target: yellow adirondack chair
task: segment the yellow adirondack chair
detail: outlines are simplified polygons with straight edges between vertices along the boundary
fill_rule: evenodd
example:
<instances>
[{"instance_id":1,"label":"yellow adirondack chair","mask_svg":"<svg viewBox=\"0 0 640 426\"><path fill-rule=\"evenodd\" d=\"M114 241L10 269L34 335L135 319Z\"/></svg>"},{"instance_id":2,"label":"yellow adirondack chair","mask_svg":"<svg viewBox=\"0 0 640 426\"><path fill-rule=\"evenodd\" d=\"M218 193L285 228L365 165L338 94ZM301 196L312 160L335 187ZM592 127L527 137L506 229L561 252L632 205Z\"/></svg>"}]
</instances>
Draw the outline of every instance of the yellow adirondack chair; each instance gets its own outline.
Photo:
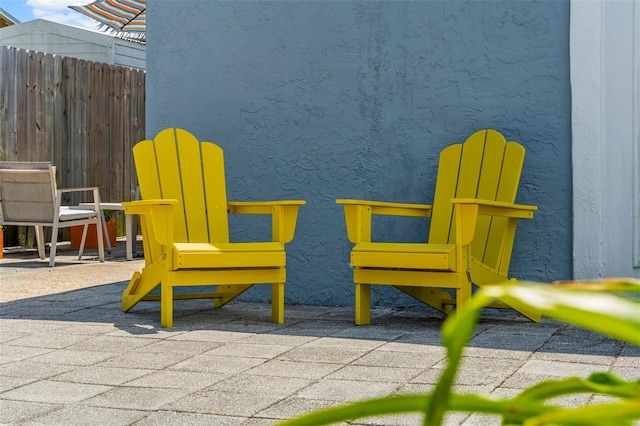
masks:
<instances>
[{"instance_id":1,"label":"yellow adirondack chair","mask_svg":"<svg viewBox=\"0 0 640 426\"><path fill-rule=\"evenodd\" d=\"M354 270L355 296L355 324L370 324L370 285L390 285L447 314L471 298L473 284L480 286L507 281L517 219L532 218L537 207L514 204L525 153L524 148L518 143L508 142L496 130L482 130L471 135L464 144L454 144L444 149L440 155L433 205L410 204L342 199L336 201L344 206L348 239L355 244L352 250L350 263ZM374 215L402 216L431 218L428 243L403 243L373 242L371 232L372 219ZM513 308L537 323L541 317L540 313L519 305L494 304L496 308ZM449 291L455 291L455 298Z\"/></svg>"},{"instance_id":2,"label":"yellow adirondack chair","mask_svg":"<svg viewBox=\"0 0 640 426\"><path fill-rule=\"evenodd\" d=\"M301 200L250 202L227 202L226 195L223 150L211 142L199 142L193 135L182 129L169 128L160 132L154 140L146 140L134 145L133 152L140 191L141 200L123 203L126 214L140 215L145 261L142 273L136 272L122 295L122 311L127 312L141 300L160 300L161 326L171 328L173 324L173 299L212 298L216 307L221 307L256 284L272 284L272 322L284 323L285 245L293 239L299 206L306 203ZM272 216L272 242L229 242L228 213L251 214L267 214ZM174 295L174 286L216 286L215 291ZM148 294L159 287L160 296Z\"/></svg>"}]
</instances>

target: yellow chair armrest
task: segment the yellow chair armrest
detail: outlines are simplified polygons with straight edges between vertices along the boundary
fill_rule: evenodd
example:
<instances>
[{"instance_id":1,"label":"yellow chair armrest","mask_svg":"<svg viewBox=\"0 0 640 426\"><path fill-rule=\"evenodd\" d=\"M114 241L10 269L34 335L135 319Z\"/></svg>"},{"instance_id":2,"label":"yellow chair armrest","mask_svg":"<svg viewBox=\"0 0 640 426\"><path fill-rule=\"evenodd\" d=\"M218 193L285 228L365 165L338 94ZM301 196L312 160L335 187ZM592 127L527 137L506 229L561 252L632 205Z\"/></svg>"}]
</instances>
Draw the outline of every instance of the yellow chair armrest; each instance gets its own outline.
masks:
<instances>
[{"instance_id":1,"label":"yellow chair armrest","mask_svg":"<svg viewBox=\"0 0 640 426\"><path fill-rule=\"evenodd\" d=\"M294 236L298 214L299 206L307 203L303 200L280 200L276 201L244 202L227 202L229 213L240 214L272 214L272 240L278 242L285 244L290 242Z\"/></svg>"},{"instance_id":2,"label":"yellow chair armrest","mask_svg":"<svg viewBox=\"0 0 640 426\"><path fill-rule=\"evenodd\" d=\"M536 206L524 205L519 205L511 203L467 198L452 198L451 201L455 206L456 234L456 244L460 246L465 246L471 243L474 235L477 221L477 216L482 215L507 217L511 222L512 220L515 233L515 219L526 218L533 218L533 212L538 209Z\"/></svg>"},{"instance_id":3,"label":"yellow chair armrest","mask_svg":"<svg viewBox=\"0 0 640 426\"><path fill-rule=\"evenodd\" d=\"M124 202L122 204L125 210L125 214L148 214L150 210L148 209L153 206L169 205L174 206L178 204L177 200L173 199L151 199L149 200L139 200Z\"/></svg>"},{"instance_id":4,"label":"yellow chair armrest","mask_svg":"<svg viewBox=\"0 0 640 426\"><path fill-rule=\"evenodd\" d=\"M371 214L376 215L404 216L415 217L431 217L432 205L404 203L388 202L349 199L337 199L335 203L347 206L367 206L371 208Z\"/></svg>"},{"instance_id":5,"label":"yellow chair armrest","mask_svg":"<svg viewBox=\"0 0 640 426\"><path fill-rule=\"evenodd\" d=\"M174 206L178 204L177 200L171 199L153 199L151 200L140 200L121 203L123 204L125 214L134 214L143 215L153 229L157 242L161 245L168 245L173 243L173 212Z\"/></svg>"},{"instance_id":6,"label":"yellow chair armrest","mask_svg":"<svg viewBox=\"0 0 640 426\"><path fill-rule=\"evenodd\" d=\"M229 213L238 214L272 214L272 208L278 206L298 206L306 204L306 201L302 200L278 200L276 201L268 201L246 202L227 202Z\"/></svg>"},{"instance_id":7,"label":"yellow chair armrest","mask_svg":"<svg viewBox=\"0 0 640 426\"><path fill-rule=\"evenodd\" d=\"M478 205L478 215L500 216L514 218L533 218L533 212L537 210L537 206L527 205L522 205L504 202L483 200L468 198L454 198L450 201L455 205Z\"/></svg>"},{"instance_id":8,"label":"yellow chair armrest","mask_svg":"<svg viewBox=\"0 0 640 426\"><path fill-rule=\"evenodd\" d=\"M432 205L402 203L386 202L364 200L344 199L337 199L335 203L344 205L345 218L348 238L352 243L371 242L371 221L373 215L403 216L406 217L431 217Z\"/></svg>"}]
</instances>

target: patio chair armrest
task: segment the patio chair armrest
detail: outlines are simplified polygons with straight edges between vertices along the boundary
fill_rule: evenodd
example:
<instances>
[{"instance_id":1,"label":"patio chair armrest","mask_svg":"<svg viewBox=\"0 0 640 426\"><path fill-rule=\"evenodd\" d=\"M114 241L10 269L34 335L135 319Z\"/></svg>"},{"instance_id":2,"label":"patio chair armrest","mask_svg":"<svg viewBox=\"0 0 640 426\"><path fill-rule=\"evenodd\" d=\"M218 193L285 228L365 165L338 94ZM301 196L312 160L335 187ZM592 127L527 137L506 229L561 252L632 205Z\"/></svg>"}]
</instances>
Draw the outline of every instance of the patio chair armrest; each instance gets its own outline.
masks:
<instances>
[{"instance_id":1,"label":"patio chair armrest","mask_svg":"<svg viewBox=\"0 0 640 426\"><path fill-rule=\"evenodd\" d=\"M351 199L337 199L335 203L344 205L345 220L348 238L352 243L371 242L371 233L372 215L378 215L413 217L423 217L427 218L431 216L432 209L432 205L388 202Z\"/></svg>"},{"instance_id":2,"label":"patio chair armrest","mask_svg":"<svg viewBox=\"0 0 640 426\"><path fill-rule=\"evenodd\" d=\"M62 196L64 193L81 192L91 192L94 194L92 195L93 201L86 204L93 204L91 210L98 212L99 210L100 198L99 191L99 187L80 187L76 188L72 188L56 189L55 198L55 207L58 212L62 207ZM101 221L101 217L102 216L98 215L98 220L100 224Z\"/></svg>"},{"instance_id":3,"label":"patio chair armrest","mask_svg":"<svg viewBox=\"0 0 640 426\"><path fill-rule=\"evenodd\" d=\"M525 218L529 219L533 218L533 212L537 210L537 206L529 205L522 205L511 203L496 201L483 200L470 198L452 198L451 201L454 205L478 205L478 215L499 216L513 218Z\"/></svg>"},{"instance_id":4,"label":"patio chair armrest","mask_svg":"<svg viewBox=\"0 0 640 426\"><path fill-rule=\"evenodd\" d=\"M451 201L455 207L456 235L456 244L459 246L465 246L471 243L473 239L477 222L477 216L482 215L504 217L508 219L508 230L505 234L505 238L509 239L515 232L515 227L516 219L525 218L533 218L533 212L538 209L536 206L524 205L519 205L512 203L466 198L452 198Z\"/></svg>"},{"instance_id":5,"label":"patio chair armrest","mask_svg":"<svg viewBox=\"0 0 640 426\"><path fill-rule=\"evenodd\" d=\"M227 202L229 213L235 214L272 214L272 210L274 207L285 206L293 206L297 208L298 206L306 204L306 201L302 200L278 200L274 201L260 201L238 202Z\"/></svg>"},{"instance_id":6,"label":"patio chair armrest","mask_svg":"<svg viewBox=\"0 0 640 426\"><path fill-rule=\"evenodd\" d=\"M294 236L298 214L299 206L307 203L303 200L280 200L276 201L240 202L227 202L229 213L235 214L270 214L272 217L272 240L285 244L291 241Z\"/></svg>"},{"instance_id":7,"label":"patio chair armrest","mask_svg":"<svg viewBox=\"0 0 640 426\"><path fill-rule=\"evenodd\" d=\"M171 199L153 199L151 200L142 200L122 202L124 213L129 215L134 214L144 216L148 224L153 227L154 232L157 242L161 245L168 245L173 243L173 209L178 204L177 200Z\"/></svg>"},{"instance_id":8,"label":"patio chair armrest","mask_svg":"<svg viewBox=\"0 0 640 426\"><path fill-rule=\"evenodd\" d=\"M98 190L98 187L80 187L76 188L66 188L62 189L58 188L56 191L60 193L73 192L91 191Z\"/></svg>"},{"instance_id":9,"label":"patio chair armrest","mask_svg":"<svg viewBox=\"0 0 640 426\"><path fill-rule=\"evenodd\" d=\"M431 217L432 205L423 204L388 202L351 199L337 199L335 203L347 206L365 206L371 208L371 215L409 216L407 217Z\"/></svg>"},{"instance_id":10,"label":"patio chair armrest","mask_svg":"<svg viewBox=\"0 0 640 426\"><path fill-rule=\"evenodd\" d=\"M56 189L56 198L57 206L61 208L62 198L62 194L66 193L79 192L93 192L93 201L89 203L94 204L95 209L93 210L98 211L98 206L100 202L99 191L99 187L79 187L77 188L72 188Z\"/></svg>"}]
</instances>

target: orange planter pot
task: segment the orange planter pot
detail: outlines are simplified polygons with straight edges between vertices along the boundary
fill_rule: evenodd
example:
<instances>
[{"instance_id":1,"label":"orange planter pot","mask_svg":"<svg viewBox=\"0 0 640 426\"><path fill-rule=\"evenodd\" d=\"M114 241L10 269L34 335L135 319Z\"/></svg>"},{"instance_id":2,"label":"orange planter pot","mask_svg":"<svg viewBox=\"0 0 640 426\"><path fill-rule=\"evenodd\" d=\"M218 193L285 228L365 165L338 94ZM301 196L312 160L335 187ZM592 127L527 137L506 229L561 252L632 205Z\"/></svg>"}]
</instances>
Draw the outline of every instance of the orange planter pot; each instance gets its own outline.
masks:
<instances>
[{"instance_id":1,"label":"orange planter pot","mask_svg":"<svg viewBox=\"0 0 640 426\"><path fill-rule=\"evenodd\" d=\"M85 248L98 248L96 233L95 224L90 224L88 228L85 244ZM71 248L79 248L81 242L83 226L74 226L70 228L71 232ZM109 240L111 247L115 247L116 245L117 222L113 221L106 222L109 235ZM103 237L104 247L107 248L106 237L103 231Z\"/></svg>"}]
</instances>

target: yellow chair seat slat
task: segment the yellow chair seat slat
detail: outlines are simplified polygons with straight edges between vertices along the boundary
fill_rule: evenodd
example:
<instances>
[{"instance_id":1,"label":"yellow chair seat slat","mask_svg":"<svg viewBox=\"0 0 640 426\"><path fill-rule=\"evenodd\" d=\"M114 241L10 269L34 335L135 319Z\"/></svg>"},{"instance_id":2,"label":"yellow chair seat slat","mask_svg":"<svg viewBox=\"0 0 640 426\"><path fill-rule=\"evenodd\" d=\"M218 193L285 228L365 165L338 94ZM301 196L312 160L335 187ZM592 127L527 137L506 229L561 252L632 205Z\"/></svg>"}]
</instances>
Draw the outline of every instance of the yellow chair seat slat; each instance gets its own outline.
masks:
<instances>
[{"instance_id":1,"label":"yellow chair seat slat","mask_svg":"<svg viewBox=\"0 0 640 426\"><path fill-rule=\"evenodd\" d=\"M284 267L286 262L284 247L281 243L274 243L234 243L218 244L196 243L177 243L173 245L174 256L173 254L174 269L225 268L246 268L269 267Z\"/></svg>"},{"instance_id":2,"label":"yellow chair seat slat","mask_svg":"<svg viewBox=\"0 0 640 426\"><path fill-rule=\"evenodd\" d=\"M377 268L421 269L426 270L447 270L451 271L455 270L455 257L451 254L430 253L392 252L394 253L384 252L352 252L351 257L351 266L356 267L366 268L373 264Z\"/></svg>"},{"instance_id":3,"label":"yellow chair seat slat","mask_svg":"<svg viewBox=\"0 0 640 426\"><path fill-rule=\"evenodd\" d=\"M293 239L299 206L306 203L302 200L227 203L223 150L212 142L201 142L186 130L169 128L160 132L154 140L141 141L132 148L142 200L123 203L126 214L140 214L146 267L139 273L135 273L122 297L122 309L127 312L141 300L160 300L161 326L171 328L173 323L173 300L188 298L215 298L215 307L221 307L256 284L270 284L272 288L272 321L281 324L284 320L284 292L286 256L284 245ZM271 215L272 240L263 242L229 242L228 215L232 213ZM213 286L217 286L217 291L174 295L173 287ZM159 298L149 293L160 287Z\"/></svg>"},{"instance_id":4,"label":"yellow chair seat slat","mask_svg":"<svg viewBox=\"0 0 640 426\"><path fill-rule=\"evenodd\" d=\"M284 245L278 242L239 242L237 243L174 243L174 250L185 253L200 253L207 254L228 253L241 252L252 253L275 252L284 252Z\"/></svg>"},{"instance_id":5,"label":"yellow chair seat slat","mask_svg":"<svg viewBox=\"0 0 640 426\"><path fill-rule=\"evenodd\" d=\"M425 270L446 270L453 271L455 268L455 245L439 244L438 245L411 243L361 243L354 246L351 255L351 266L365 268L372 264L377 268L395 268Z\"/></svg>"},{"instance_id":6,"label":"yellow chair seat slat","mask_svg":"<svg viewBox=\"0 0 640 426\"><path fill-rule=\"evenodd\" d=\"M368 324L370 320L370 285L390 285L445 313L451 313L451 305L459 306L470 299L473 285L480 286L508 281L508 272L514 240L517 219L532 218L537 207L514 204L524 159L525 150L520 144L506 141L496 130L487 129L474 133L462 144L455 144L442 149L440 156L433 205L412 205L400 203L340 199L335 202L344 206L348 239L355 244L351 252L351 265L354 269L354 279L356 299L356 324ZM372 215L389 215L423 217L431 217L428 244L411 243L374 242L372 238ZM520 305L509 306L535 321L540 321L540 313ZM455 289L455 298L449 293Z\"/></svg>"}]
</instances>

